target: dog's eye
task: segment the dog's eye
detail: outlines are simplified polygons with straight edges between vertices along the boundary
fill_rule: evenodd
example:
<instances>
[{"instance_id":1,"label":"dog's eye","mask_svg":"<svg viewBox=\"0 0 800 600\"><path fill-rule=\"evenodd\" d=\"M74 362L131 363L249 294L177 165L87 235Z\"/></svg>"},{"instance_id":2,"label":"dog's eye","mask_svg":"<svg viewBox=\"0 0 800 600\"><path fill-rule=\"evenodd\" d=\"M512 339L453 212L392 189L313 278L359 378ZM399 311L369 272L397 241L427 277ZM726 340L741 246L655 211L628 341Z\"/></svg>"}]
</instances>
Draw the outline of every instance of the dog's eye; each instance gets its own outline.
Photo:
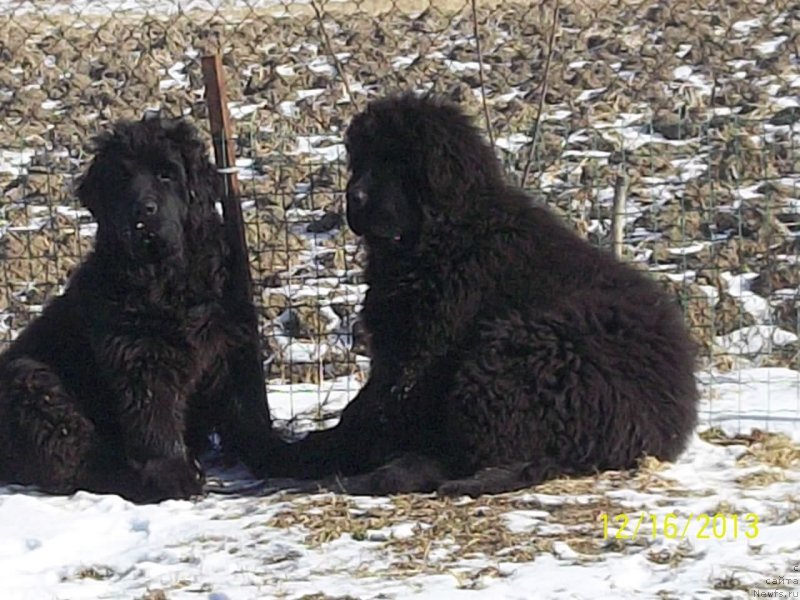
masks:
<instances>
[{"instance_id":1,"label":"dog's eye","mask_svg":"<svg viewBox=\"0 0 800 600\"><path fill-rule=\"evenodd\" d=\"M169 182L172 180L172 176L170 172L163 170L158 172L157 176L160 181L165 182Z\"/></svg>"}]
</instances>

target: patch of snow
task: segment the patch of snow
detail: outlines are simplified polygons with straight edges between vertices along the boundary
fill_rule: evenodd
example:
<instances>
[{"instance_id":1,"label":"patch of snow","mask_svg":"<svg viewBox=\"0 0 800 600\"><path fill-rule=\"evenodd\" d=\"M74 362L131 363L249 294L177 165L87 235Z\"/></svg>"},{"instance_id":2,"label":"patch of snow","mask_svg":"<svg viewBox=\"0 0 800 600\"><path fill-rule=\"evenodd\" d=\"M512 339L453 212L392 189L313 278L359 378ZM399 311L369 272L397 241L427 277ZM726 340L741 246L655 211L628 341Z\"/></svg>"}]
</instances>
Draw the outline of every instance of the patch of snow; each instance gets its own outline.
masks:
<instances>
[{"instance_id":1,"label":"patch of snow","mask_svg":"<svg viewBox=\"0 0 800 600\"><path fill-rule=\"evenodd\" d=\"M689 140L670 140L657 133L653 134L648 133L639 126L628 126L626 127L612 128L612 127L601 129L600 127L601 134L605 139L614 143L621 143L623 149L630 151L635 151L648 144L661 144L675 146L685 146L691 143Z\"/></svg>"},{"instance_id":2,"label":"patch of snow","mask_svg":"<svg viewBox=\"0 0 800 600\"><path fill-rule=\"evenodd\" d=\"M299 100L303 100L309 98L314 98L326 92L326 90L322 88L317 88L319 89L299 90L296 92Z\"/></svg>"},{"instance_id":3,"label":"patch of snow","mask_svg":"<svg viewBox=\"0 0 800 600\"><path fill-rule=\"evenodd\" d=\"M25 168L31 161L35 154L35 150L29 148L25 148L18 150L0 148L0 173L7 173L13 176L18 176L26 172Z\"/></svg>"},{"instance_id":4,"label":"patch of snow","mask_svg":"<svg viewBox=\"0 0 800 600\"><path fill-rule=\"evenodd\" d=\"M754 18L752 19L739 21L733 24L732 29L738 33L743 35L747 35L751 33L754 29L761 27L762 23L761 18Z\"/></svg>"},{"instance_id":5,"label":"patch of snow","mask_svg":"<svg viewBox=\"0 0 800 600\"><path fill-rule=\"evenodd\" d=\"M498 102L502 103L506 103L518 97L521 97L525 95L525 92L521 90L517 87L513 87L509 92L497 96L491 101L494 103Z\"/></svg>"},{"instance_id":6,"label":"patch of snow","mask_svg":"<svg viewBox=\"0 0 800 600\"><path fill-rule=\"evenodd\" d=\"M745 273L737 275L733 275L728 272L723 272L720 277L727 285L729 294L740 301L744 310L751 314L758 323L763 323L768 321L770 317L771 311L768 300L750 291L750 282L758 276L756 273Z\"/></svg>"},{"instance_id":7,"label":"patch of snow","mask_svg":"<svg viewBox=\"0 0 800 600\"><path fill-rule=\"evenodd\" d=\"M745 67L752 67L756 65L756 61L751 59L734 59L727 61L727 64L736 69L741 69Z\"/></svg>"},{"instance_id":8,"label":"patch of snow","mask_svg":"<svg viewBox=\"0 0 800 600\"><path fill-rule=\"evenodd\" d=\"M669 162L679 171L680 182L684 182L699 178L708 171L707 157L700 155L686 159L677 159Z\"/></svg>"},{"instance_id":9,"label":"patch of snow","mask_svg":"<svg viewBox=\"0 0 800 600\"><path fill-rule=\"evenodd\" d=\"M669 254L680 256L684 256L689 255L696 254L700 252L710 245L708 242L698 242L700 243L695 243L682 247L672 247L668 248Z\"/></svg>"},{"instance_id":10,"label":"patch of snow","mask_svg":"<svg viewBox=\"0 0 800 600\"><path fill-rule=\"evenodd\" d=\"M607 90L607 87L600 87L602 88L589 89L582 92L575 98L575 102L585 102L597 98Z\"/></svg>"},{"instance_id":11,"label":"patch of snow","mask_svg":"<svg viewBox=\"0 0 800 600\"><path fill-rule=\"evenodd\" d=\"M333 75L337 72L335 66L329 63L327 56L319 56L306 65L308 69L315 73L322 74Z\"/></svg>"},{"instance_id":12,"label":"patch of snow","mask_svg":"<svg viewBox=\"0 0 800 600\"><path fill-rule=\"evenodd\" d=\"M800 287L796 288L783 288L776 290L772 291L772 296L780 300L800 300Z\"/></svg>"},{"instance_id":13,"label":"patch of snow","mask_svg":"<svg viewBox=\"0 0 800 600\"><path fill-rule=\"evenodd\" d=\"M611 152L595 150L567 150L562 153L562 157L591 158L603 159L607 159L611 156Z\"/></svg>"},{"instance_id":14,"label":"patch of snow","mask_svg":"<svg viewBox=\"0 0 800 600\"><path fill-rule=\"evenodd\" d=\"M748 201L763 198L763 193L759 190L760 184L753 184L755 185L737 187L732 191L736 198L733 207L738 209L740 206L742 201Z\"/></svg>"},{"instance_id":15,"label":"patch of snow","mask_svg":"<svg viewBox=\"0 0 800 600\"><path fill-rule=\"evenodd\" d=\"M700 284L698 286L701 291L705 293L708 297L710 304L715 304L719 299L719 291L715 286Z\"/></svg>"},{"instance_id":16,"label":"patch of snow","mask_svg":"<svg viewBox=\"0 0 800 600\"><path fill-rule=\"evenodd\" d=\"M279 105L279 110L282 115L286 117L293 118L298 115L298 109L296 103L292 101L282 101Z\"/></svg>"},{"instance_id":17,"label":"patch of snow","mask_svg":"<svg viewBox=\"0 0 800 600\"><path fill-rule=\"evenodd\" d=\"M677 283L685 284L694 282L696 279L696 272L691 270L687 270L679 273L665 273L665 277L670 280Z\"/></svg>"},{"instance_id":18,"label":"patch of snow","mask_svg":"<svg viewBox=\"0 0 800 600\"><path fill-rule=\"evenodd\" d=\"M259 178L261 176L253 167L255 163L253 159L247 158L236 158L235 164L237 171L237 177L241 180L251 180Z\"/></svg>"},{"instance_id":19,"label":"patch of snow","mask_svg":"<svg viewBox=\"0 0 800 600\"><path fill-rule=\"evenodd\" d=\"M44 110L56 110L62 107L63 103L59 100L51 100L47 99L41 103L41 108Z\"/></svg>"},{"instance_id":20,"label":"patch of snow","mask_svg":"<svg viewBox=\"0 0 800 600\"><path fill-rule=\"evenodd\" d=\"M698 380L705 388L714 391L702 400L699 409L703 426L721 428L727 435L748 434L753 427L769 431L780 431L790 436L795 442L800 443L800 371L776 367L742 369L728 373L698 373ZM700 472L713 471L712 465L698 465Z\"/></svg>"},{"instance_id":21,"label":"patch of snow","mask_svg":"<svg viewBox=\"0 0 800 600\"><path fill-rule=\"evenodd\" d=\"M518 151L527 144L533 142L532 137L521 133L514 133L509 136L503 137L498 137L495 141L495 146L505 151L514 153Z\"/></svg>"},{"instance_id":22,"label":"patch of snow","mask_svg":"<svg viewBox=\"0 0 800 600\"><path fill-rule=\"evenodd\" d=\"M794 343L798 341L798 335L771 325L757 325L738 329L729 334L715 337L715 343L729 353L736 355L770 354L775 348Z\"/></svg>"},{"instance_id":23,"label":"patch of snow","mask_svg":"<svg viewBox=\"0 0 800 600\"><path fill-rule=\"evenodd\" d=\"M398 56L392 59L391 66L395 69L403 69L411 66L414 62L418 60L420 55L416 52L415 54L406 56Z\"/></svg>"},{"instance_id":24,"label":"patch of snow","mask_svg":"<svg viewBox=\"0 0 800 600\"><path fill-rule=\"evenodd\" d=\"M562 121L566 119L572 115L572 111L564 109L560 109L545 113L542 118L543 121Z\"/></svg>"},{"instance_id":25,"label":"patch of snow","mask_svg":"<svg viewBox=\"0 0 800 600\"><path fill-rule=\"evenodd\" d=\"M235 120L241 120L253 114L266 104L264 102L255 104L244 104L237 102L229 102L228 107L231 118Z\"/></svg>"},{"instance_id":26,"label":"patch of snow","mask_svg":"<svg viewBox=\"0 0 800 600\"><path fill-rule=\"evenodd\" d=\"M295 70L293 65L280 65L275 68L275 72L282 77L291 77L295 75Z\"/></svg>"},{"instance_id":27,"label":"patch of snow","mask_svg":"<svg viewBox=\"0 0 800 600\"><path fill-rule=\"evenodd\" d=\"M271 412L275 421L286 423L300 415L314 415L322 406L327 411L341 411L360 389L361 385L355 376L349 376L324 381L320 386L312 384L295 384L269 383L268 390ZM294 429L295 433L308 429L313 420L309 417L305 424L305 428L301 427Z\"/></svg>"},{"instance_id":28,"label":"patch of snow","mask_svg":"<svg viewBox=\"0 0 800 600\"><path fill-rule=\"evenodd\" d=\"M455 60L445 59L444 62L447 67L455 73L462 73L468 71L479 71L481 67L480 63L474 61L464 62ZM487 64L483 64L483 69L485 73L491 70L491 65Z\"/></svg>"},{"instance_id":29,"label":"patch of snow","mask_svg":"<svg viewBox=\"0 0 800 600\"><path fill-rule=\"evenodd\" d=\"M759 54L766 55L775 53L786 40L788 40L788 36L783 35L773 39L757 43L753 47Z\"/></svg>"},{"instance_id":30,"label":"patch of snow","mask_svg":"<svg viewBox=\"0 0 800 600\"><path fill-rule=\"evenodd\" d=\"M288 154L292 155L305 155L324 162L333 162L342 160L346 153L345 147L338 136L316 135L312 136L296 136L296 145L293 151Z\"/></svg>"},{"instance_id":31,"label":"patch of snow","mask_svg":"<svg viewBox=\"0 0 800 600\"><path fill-rule=\"evenodd\" d=\"M170 67L162 72L169 76L167 79L160 80L159 87L160 91L166 91L172 89L183 89L189 87L189 78L186 72L186 64L182 62L177 62Z\"/></svg>"},{"instance_id":32,"label":"patch of snow","mask_svg":"<svg viewBox=\"0 0 800 600\"><path fill-rule=\"evenodd\" d=\"M693 67L687 65L683 65L674 69L673 74L674 78L680 80L685 80L689 79L693 72Z\"/></svg>"},{"instance_id":33,"label":"patch of snow","mask_svg":"<svg viewBox=\"0 0 800 600\"><path fill-rule=\"evenodd\" d=\"M774 98L772 100L773 104L781 108L796 107L800 106L800 100L797 99L797 97L787 96L782 97ZM800 76L792 78L791 83L791 87L800 87ZM777 128L778 126L774 126Z\"/></svg>"}]
</instances>

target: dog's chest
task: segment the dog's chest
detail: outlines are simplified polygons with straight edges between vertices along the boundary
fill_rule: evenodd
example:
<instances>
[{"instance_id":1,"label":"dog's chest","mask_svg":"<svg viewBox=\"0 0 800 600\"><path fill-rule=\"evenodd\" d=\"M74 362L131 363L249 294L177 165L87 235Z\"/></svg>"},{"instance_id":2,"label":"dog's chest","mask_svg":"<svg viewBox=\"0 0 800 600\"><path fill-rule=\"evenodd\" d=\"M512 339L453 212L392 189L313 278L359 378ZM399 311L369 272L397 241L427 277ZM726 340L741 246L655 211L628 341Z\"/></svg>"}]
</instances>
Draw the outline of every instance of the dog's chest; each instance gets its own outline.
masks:
<instances>
[{"instance_id":1,"label":"dog's chest","mask_svg":"<svg viewBox=\"0 0 800 600\"><path fill-rule=\"evenodd\" d=\"M420 328L418 324L425 321L432 309L431 294L421 285L413 287L410 286L388 290L373 288L367 292L362 313L362 317L376 351L392 354L399 359L414 351L426 334L426 328Z\"/></svg>"},{"instance_id":2,"label":"dog's chest","mask_svg":"<svg viewBox=\"0 0 800 600\"><path fill-rule=\"evenodd\" d=\"M169 307L157 306L138 306L135 310L123 311L119 321L121 328L128 331L141 338L156 338L184 353L193 354L212 354L228 344L231 332L220 307L213 303L196 303L189 305L177 305Z\"/></svg>"},{"instance_id":3,"label":"dog's chest","mask_svg":"<svg viewBox=\"0 0 800 600\"><path fill-rule=\"evenodd\" d=\"M220 308L214 305L199 305L189 309L186 314L185 329L187 340L192 347L215 351L221 351L230 344L234 333L231 329L230 319L226 319Z\"/></svg>"}]
</instances>

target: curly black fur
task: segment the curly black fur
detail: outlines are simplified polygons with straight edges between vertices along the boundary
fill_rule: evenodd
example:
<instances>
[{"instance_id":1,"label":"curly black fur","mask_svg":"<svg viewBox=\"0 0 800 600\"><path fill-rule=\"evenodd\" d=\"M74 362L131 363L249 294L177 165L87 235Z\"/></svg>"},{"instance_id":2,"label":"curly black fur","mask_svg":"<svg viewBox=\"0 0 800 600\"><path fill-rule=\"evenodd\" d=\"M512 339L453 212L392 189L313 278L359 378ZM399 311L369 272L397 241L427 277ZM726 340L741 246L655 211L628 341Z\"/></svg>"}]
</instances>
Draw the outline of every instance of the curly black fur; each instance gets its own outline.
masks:
<instances>
[{"instance_id":1,"label":"curly black fur","mask_svg":"<svg viewBox=\"0 0 800 600\"><path fill-rule=\"evenodd\" d=\"M370 380L344 411L337 427L314 433L275 452L272 474L311 478L339 475L336 484L351 493L439 492L445 494L497 493L534 485L557 475L634 468L645 454L672 461L681 453L696 422L697 391L693 373L695 354L678 306L667 298L652 279L578 237L551 212L505 181L494 152L468 118L456 107L436 98L399 95L375 101L350 124L346 137L351 173L347 193L348 221L354 232L363 236L367 252L366 280L369 286L361 315L371 336L372 362Z\"/></svg>"},{"instance_id":2,"label":"curly black fur","mask_svg":"<svg viewBox=\"0 0 800 600\"><path fill-rule=\"evenodd\" d=\"M237 299L230 276L229 251L215 204L221 193L220 179L196 131L187 121L153 118L137 122L121 122L95 140L95 157L78 186L78 196L98 222L94 250L71 277L63 295L56 296L0 357L0 480L35 485L53 493L70 493L78 489L115 493L139 502L188 497L202 492L204 476L196 459L207 447L212 429L219 432L225 447L251 465L271 424L264 398L253 398L244 358L253 354L252 307Z\"/></svg>"}]
</instances>

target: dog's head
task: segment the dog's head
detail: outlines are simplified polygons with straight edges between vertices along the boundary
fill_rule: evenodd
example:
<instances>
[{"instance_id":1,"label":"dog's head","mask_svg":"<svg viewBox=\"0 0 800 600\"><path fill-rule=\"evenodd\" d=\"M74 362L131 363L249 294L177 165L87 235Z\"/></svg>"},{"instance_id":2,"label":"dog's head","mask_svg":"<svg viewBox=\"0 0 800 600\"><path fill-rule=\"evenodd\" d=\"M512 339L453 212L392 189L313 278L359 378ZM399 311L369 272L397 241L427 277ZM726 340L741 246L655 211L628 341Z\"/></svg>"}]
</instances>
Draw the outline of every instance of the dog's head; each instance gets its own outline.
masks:
<instances>
[{"instance_id":1,"label":"dog's head","mask_svg":"<svg viewBox=\"0 0 800 600\"><path fill-rule=\"evenodd\" d=\"M187 233L216 217L214 204L220 193L219 175L208 159L206 146L198 137L196 129L184 120L154 117L138 121L123 121L116 123L110 131L94 138L94 157L87 171L80 180L77 193L80 200L98 222L97 249L120 253L131 259L146 263L183 258Z\"/></svg>"},{"instance_id":2,"label":"dog's head","mask_svg":"<svg viewBox=\"0 0 800 600\"><path fill-rule=\"evenodd\" d=\"M444 215L457 217L477 208L482 196L481 190L502 185L501 168L493 150L463 111L457 106L437 97L400 94L373 101L365 110L354 118L347 130L345 137L350 173L347 188L347 220L353 232L366 238L395 244L399 246L413 245L425 225Z\"/></svg>"}]
</instances>

